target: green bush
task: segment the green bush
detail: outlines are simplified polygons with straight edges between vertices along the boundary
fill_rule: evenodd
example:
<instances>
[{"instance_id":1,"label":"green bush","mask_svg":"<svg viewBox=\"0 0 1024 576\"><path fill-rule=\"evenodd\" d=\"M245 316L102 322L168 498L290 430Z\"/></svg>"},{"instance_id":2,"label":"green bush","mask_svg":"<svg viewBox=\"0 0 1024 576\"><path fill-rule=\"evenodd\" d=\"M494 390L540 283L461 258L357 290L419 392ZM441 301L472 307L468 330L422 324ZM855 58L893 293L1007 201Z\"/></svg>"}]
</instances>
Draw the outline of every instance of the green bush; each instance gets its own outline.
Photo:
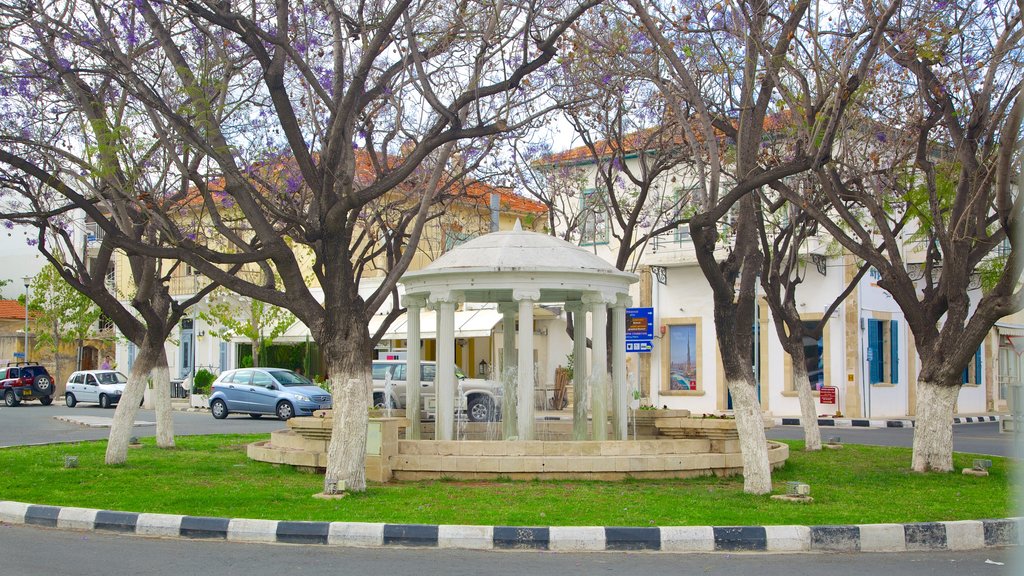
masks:
<instances>
[{"instance_id":1,"label":"green bush","mask_svg":"<svg viewBox=\"0 0 1024 576\"><path fill-rule=\"evenodd\" d=\"M216 377L213 373L205 369L199 369L194 376L193 385L193 392L199 394L209 394L211 390L211 386Z\"/></svg>"},{"instance_id":2,"label":"green bush","mask_svg":"<svg viewBox=\"0 0 1024 576\"><path fill-rule=\"evenodd\" d=\"M250 354L242 357L239 363L239 368L248 368L253 367L253 358Z\"/></svg>"}]
</instances>

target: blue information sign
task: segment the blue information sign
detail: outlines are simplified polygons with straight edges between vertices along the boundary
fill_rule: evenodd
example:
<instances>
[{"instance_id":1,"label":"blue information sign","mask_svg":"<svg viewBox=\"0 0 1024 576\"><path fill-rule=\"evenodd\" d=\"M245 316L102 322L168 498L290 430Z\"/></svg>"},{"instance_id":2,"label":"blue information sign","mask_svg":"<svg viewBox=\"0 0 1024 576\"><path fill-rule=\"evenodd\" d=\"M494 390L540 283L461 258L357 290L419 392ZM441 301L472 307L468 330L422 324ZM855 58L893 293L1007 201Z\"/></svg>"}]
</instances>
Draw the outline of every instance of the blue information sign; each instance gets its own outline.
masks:
<instances>
[{"instance_id":1,"label":"blue information sign","mask_svg":"<svg viewBox=\"0 0 1024 576\"><path fill-rule=\"evenodd\" d=\"M653 327L653 307L645 307L643 308L626 308L626 341L652 341L654 336Z\"/></svg>"},{"instance_id":2,"label":"blue information sign","mask_svg":"<svg viewBox=\"0 0 1024 576\"><path fill-rule=\"evenodd\" d=\"M649 307L641 308L626 308L626 353L650 353L653 349L653 308Z\"/></svg>"},{"instance_id":3,"label":"blue information sign","mask_svg":"<svg viewBox=\"0 0 1024 576\"><path fill-rule=\"evenodd\" d=\"M626 341L626 352L629 353L633 352L638 353L649 353L653 351L653 345L651 341Z\"/></svg>"}]
</instances>

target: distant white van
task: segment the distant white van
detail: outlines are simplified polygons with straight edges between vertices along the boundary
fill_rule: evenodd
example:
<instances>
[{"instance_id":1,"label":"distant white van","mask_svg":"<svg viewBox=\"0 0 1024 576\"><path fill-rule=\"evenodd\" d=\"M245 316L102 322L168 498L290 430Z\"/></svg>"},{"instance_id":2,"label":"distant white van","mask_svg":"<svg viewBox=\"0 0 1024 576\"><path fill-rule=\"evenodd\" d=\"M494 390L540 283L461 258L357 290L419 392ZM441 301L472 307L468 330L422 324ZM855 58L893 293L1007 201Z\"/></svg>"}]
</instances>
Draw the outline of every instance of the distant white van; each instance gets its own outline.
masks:
<instances>
[{"instance_id":1,"label":"distant white van","mask_svg":"<svg viewBox=\"0 0 1024 576\"><path fill-rule=\"evenodd\" d=\"M500 417L502 390L500 382L488 380L468 378L456 365L455 370L455 389L457 394L461 385L462 396L457 399L456 406L457 411L465 411L469 420L475 422L498 421ZM375 360L372 364L373 392L373 402L375 407L382 408L387 407L404 409L406 405L406 373L407 363L403 360ZM434 361L421 361L420 387L421 407L426 405L428 413L432 411L436 398L435 384L437 368ZM390 374L391 386L390 396L386 394L386 383Z\"/></svg>"}]
</instances>

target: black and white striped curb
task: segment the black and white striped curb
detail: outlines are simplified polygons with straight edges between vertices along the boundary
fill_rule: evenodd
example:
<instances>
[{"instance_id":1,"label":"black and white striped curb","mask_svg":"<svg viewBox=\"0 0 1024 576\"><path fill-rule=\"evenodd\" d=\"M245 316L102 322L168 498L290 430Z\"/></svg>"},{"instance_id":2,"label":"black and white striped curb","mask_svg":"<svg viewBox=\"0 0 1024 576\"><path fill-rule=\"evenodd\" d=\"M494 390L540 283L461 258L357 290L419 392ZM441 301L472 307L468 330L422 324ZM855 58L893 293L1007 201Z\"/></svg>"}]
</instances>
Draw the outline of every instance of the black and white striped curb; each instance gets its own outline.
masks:
<instances>
[{"instance_id":1,"label":"black and white striped curb","mask_svg":"<svg viewBox=\"0 0 1024 576\"><path fill-rule=\"evenodd\" d=\"M884 420L868 419L852 419L818 418L818 425L824 427L899 428L914 428L915 420L905 419ZM1000 415L987 416L953 417L953 423L958 424L992 422L1000 422ZM801 418L774 418L774 425L791 426L801 426Z\"/></svg>"},{"instance_id":2,"label":"black and white striped curb","mask_svg":"<svg viewBox=\"0 0 1024 576\"><path fill-rule=\"evenodd\" d=\"M1024 544L1024 518L919 523L824 526L672 527L532 527L283 521L154 514L50 506L0 501L0 522L75 530L89 530L163 537L269 543L310 544L356 547L390 546L471 549L532 549L562 552L638 550L674 552L886 552L925 550L967 550Z\"/></svg>"}]
</instances>

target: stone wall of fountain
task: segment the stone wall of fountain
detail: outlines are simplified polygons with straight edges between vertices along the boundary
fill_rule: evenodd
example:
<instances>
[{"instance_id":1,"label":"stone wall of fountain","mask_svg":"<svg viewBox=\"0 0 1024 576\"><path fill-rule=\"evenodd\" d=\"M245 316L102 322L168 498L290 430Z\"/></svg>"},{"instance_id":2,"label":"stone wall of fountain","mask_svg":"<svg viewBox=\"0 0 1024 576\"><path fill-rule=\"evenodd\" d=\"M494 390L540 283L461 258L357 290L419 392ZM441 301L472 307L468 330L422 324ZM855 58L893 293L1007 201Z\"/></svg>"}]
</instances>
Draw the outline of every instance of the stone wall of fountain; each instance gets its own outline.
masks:
<instances>
[{"instance_id":1,"label":"stone wall of fountain","mask_svg":"<svg viewBox=\"0 0 1024 576\"><path fill-rule=\"evenodd\" d=\"M461 440L447 441L402 439L401 429L408 424L405 418L370 418L367 446L367 478L372 481L440 479L579 479L618 480L626 478L683 478L708 475L726 476L742 473L742 458L733 420L706 421L696 418L659 418L656 427L667 435L649 439L617 441L572 441L573 430L571 421L537 422L537 441L473 439L476 435L487 438L498 428L495 424L465 423ZM247 455L254 460L293 465L311 471L324 471L332 421L328 412L305 418L294 418L287 421L288 429L271 433L271 440L250 444ZM769 458L773 468L783 465L789 454L788 445L769 441ZM423 432L431 437L429 424Z\"/></svg>"}]
</instances>

